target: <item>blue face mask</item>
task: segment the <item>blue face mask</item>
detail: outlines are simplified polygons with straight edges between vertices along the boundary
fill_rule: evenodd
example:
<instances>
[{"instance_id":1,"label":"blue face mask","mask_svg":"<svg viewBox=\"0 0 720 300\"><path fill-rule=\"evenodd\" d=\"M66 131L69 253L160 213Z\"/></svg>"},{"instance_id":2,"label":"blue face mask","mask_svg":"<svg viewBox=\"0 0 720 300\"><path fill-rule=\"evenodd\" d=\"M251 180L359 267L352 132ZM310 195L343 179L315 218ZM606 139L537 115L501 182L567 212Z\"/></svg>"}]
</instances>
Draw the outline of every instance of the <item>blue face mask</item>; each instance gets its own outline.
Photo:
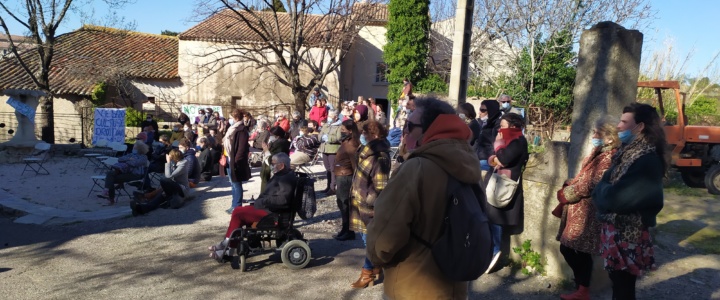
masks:
<instances>
[{"instance_id":1,"label":"blue face mask","mask_svg":"<svg viewBox=\"0 0 720 300\"><path fill-rule=\"evenodd\" d=\"M618 132L618 136L622 144L627 144L633 141L636 135L631 132L639 125L637 125L632 129L630 129Z\"/></svg>"},{"instance_id":2,"label":"blue face mask","mask_svg":"<svg viewBox=\"0 0 720 300\"><path fill-rule=\"evenodd\" d=\"M510 108L510 103L508 102L503 102L501 105L501 106L503 109L507 109Z\"/></svg>"},{"instance_id":3,"label":"blue face mask","mask_svg":"<svg viewBox=\"0 0 720 300\"><path fill-rule=\"evenodd\" d=\"M229 121L228 119L229 125L233 125L234 123L234 119L230 118Z\"/></svg>"},{"instance_id":4,"label":"blue face mask","mask_svg":"<svg viewBox=\"0 0 720 300\"><path fill-rule=\"evenodd\" d=\"M600 139L595 138L591 139L591 142L594 147L599 147L604 145L604 141L601 139Z\"/></svg>"},{"instance_id":5,"label":"blue face mask","mask_svg":"<svg viewBox=\"0 0 720 300\"><path fill-rule=\"evenodd\" d=\"M367 145L367 141L364 135L360 135L360 143L363 145Z\"/></svg>"}]
</instances>

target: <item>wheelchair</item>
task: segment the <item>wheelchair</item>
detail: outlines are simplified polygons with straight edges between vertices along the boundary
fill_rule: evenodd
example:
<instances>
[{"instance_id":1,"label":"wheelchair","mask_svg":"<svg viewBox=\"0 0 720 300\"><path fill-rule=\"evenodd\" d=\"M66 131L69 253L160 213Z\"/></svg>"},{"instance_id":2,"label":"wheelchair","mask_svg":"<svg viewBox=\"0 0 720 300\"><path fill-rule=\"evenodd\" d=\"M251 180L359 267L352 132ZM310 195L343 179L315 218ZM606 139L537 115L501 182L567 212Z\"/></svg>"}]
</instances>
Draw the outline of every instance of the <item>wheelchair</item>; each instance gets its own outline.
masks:
<instances>
[{"instance_id":1,"label":"wheelchair","mask_svg":"<svg viewBox=\"0 0 720 300\"><path fill-rule=\"evenodd\" d=\"M248 257L261 254L280 251L282 264L291 269L302 269L311 261L311 250L308 243L301 232L294 227L294 221L302 199L302 186L298 183L295 189L296 193L289 211L271 213L249 227L236 228L231 234L228 245L219 261L220 263L230 262L233 269L239 269L241 273L246 271L246 261ZM302 173L298 173L298 182L307 175Z\"/></svg>"}]
</instances>

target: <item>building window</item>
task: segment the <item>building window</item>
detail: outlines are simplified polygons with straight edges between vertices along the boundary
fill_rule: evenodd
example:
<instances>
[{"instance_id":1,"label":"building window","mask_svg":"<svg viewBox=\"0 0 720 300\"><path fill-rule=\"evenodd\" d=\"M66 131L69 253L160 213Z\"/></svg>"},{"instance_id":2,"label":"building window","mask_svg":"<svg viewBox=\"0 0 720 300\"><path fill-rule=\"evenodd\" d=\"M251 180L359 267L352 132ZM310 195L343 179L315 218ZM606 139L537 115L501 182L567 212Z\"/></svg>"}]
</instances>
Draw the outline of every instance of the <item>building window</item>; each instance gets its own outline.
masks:
<instances>
[{"instance_id":1,"label":"building window","mask_svg":"<svg viewBox=\"0 0 720 300\"><path fill-rule=\"evenodd\" d=\"M387 77L388 73L388 69L386 64L382 62L380 62L376 64L376 69L375 82L378 83L386 83L388 82Z\"/></svg>"}]
</instances>

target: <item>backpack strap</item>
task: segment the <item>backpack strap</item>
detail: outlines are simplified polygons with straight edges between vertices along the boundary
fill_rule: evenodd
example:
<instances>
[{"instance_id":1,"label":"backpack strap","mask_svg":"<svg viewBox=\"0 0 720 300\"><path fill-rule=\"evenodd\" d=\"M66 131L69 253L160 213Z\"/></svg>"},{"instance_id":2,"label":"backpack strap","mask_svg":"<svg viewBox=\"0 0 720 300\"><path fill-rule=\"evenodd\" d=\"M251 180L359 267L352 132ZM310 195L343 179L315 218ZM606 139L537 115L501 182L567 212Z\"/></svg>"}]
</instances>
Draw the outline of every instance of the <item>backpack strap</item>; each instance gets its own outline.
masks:
<instances>
[{"instance_id":1,"label":"backpack strap","mask_svg":"<svg viewBox=\"0 0 720 300\"><path fill-rule=\"evenodd\" d=\"M447 203L446 204L446 211L442 221L442 226L440 232L444 231L444 227L447 220L447 215L450 204L453 197L453 192L460 187L461 183L455 178L451 175L449 173L445 172L448 177L447 185L446 198ZM426 240L425 240L411 230L410 235L422 244L428 248L432 249L433 244Z\"/></svg>"}]
</instances>

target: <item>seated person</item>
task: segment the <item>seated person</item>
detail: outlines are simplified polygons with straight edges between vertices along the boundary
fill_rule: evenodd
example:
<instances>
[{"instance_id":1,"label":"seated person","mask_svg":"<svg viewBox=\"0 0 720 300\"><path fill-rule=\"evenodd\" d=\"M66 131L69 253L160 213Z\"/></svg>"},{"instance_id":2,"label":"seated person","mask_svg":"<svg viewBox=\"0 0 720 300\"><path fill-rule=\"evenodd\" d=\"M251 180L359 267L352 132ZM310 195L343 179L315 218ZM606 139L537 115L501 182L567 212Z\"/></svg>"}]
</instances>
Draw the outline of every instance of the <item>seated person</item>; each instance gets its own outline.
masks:
<instances>
[{"instance_id":1,"label":"seated person","mask_svg":"<svg viewBox=\"0 0 720 300\"><path fill-rule=\"evenodd\" d=\"M172 148L167 135L161 135L159 138L160 145L156 146L153 146L154 150L150 156L150 162L149 169L145 177L144 181L144 185L146 188L146 190L152 189L149 173L163 173L166 163L165 156Z\"/></svg>"},{"instance_id":2,"label":"seated person","mask_svg":"<svg viewBox=\"0 0 720 300\"><path fill-rule=\"evenodd\" d=\"M290 155L291 165L294 166L301 165L311 161L316 154L320 145L317 135L310 134L308 127L301 127L297 138L294 143L295 147L295 151Z\"/></svg>"},{"instance_id":3,"label":"seated person","mask_svg":"<svg viewBox=\"0 0 720 300\"><path fill-rule=\"evenodd\" d=\"M178 140L182 139L184 136L185 132L180 129L183 128L181 124L174 124L173 127L171 136L169 140L170 145L171 144Z\"/></svg>"},{"instance_id":4,"label":"seated person","mask_svg":"<svg viewBox=\"0 0 720 300\"><path fill-rule=\"evenodd\" d=\"M402 127L400 126L401 120L396 119L395 122L395 127L391 129L388 133L387 139L391 146L392 147L398 147L401 141L402 135Z\"/></svg>"},{"instance_id":5,"label":"seated person","mask_svg":"<svg viewBox=\"0 0 720 300\"><path fill-rule=\"evenodd\" d=\"M201 176L202 180L206 181L210 181L212 176L213 168L217 169L216 165L220 159L214 160L218 154L216 150L212 148L212 140L208 137L199 137L198 140L198 147L200 147L200 152L196 154L200 166L201 172Z\"/></svg>"},{"instance_id":6,"label":"seated person","mask_svg":"<svg viewBox=\"0 0 720 300\"><path fill-rule=\"evenodd\" d=\"M99 197L109 200L109 205L113 205L117 201L115 192L116 186L125 182L142 179L145 174L145 168L147 165L148 161L147 157L148 147L143 141L137 140L134 145L131 153L123 156L119 158L117 163L111 166L111 170L107 172L105 179L105 189Z\"/></svg>"},{"instance_id":7,"label":"seated person","mask_svg":"<svg viewBox=\"0 0 720 300\"><path fill-rule=\"evenodd\" d=\"M196 156L196 151L188 139L182 139L179 144L178 148L182 154L183 153L184 157L187 161L188 165L188 175L189 187L194 188L200 181L201 173L201 169L200 164Z\"/></svg>"},{"instance_id":8,"label":"seated person","mask_svg":"<svg viewBox=\"0 0 720 300\"><path fill-rule=\"evenodd\" d=\"M297 180L295 174L289 167L290 163L290 159L286 153L281 152L271 156L273 175L268 183L267 187L256 200L255 205L242 206L238 206L233 210L229 226L226 232L225 239L216 245L209 247L211 253L210 257L218 259L222 256L225 247L228 246L229 238L234 230L243 226L250 226L254 223L258 222L265 216L272 212L276 213L289 211L291 203L295 195L295 189Z\"/></svg>"},{"instance_id":9,"label":"seated person","mask_svg":"<svg viewBox=\"0 0 720 300\"><path fill-rule=\"evenodd\" d=\"M140 194L134 193L135 198L130 204L133 216L147 213L158 208L161 204L171 200L176 195L180 197L180 202L171 204L174 208L178 208L183 204L188 193L189 186L188 181L188 162L180 151L174 149L164 156L166 161L165 168L165 178L160 180L161 187L147 194Z\"/></svg>"}]
</instances>

